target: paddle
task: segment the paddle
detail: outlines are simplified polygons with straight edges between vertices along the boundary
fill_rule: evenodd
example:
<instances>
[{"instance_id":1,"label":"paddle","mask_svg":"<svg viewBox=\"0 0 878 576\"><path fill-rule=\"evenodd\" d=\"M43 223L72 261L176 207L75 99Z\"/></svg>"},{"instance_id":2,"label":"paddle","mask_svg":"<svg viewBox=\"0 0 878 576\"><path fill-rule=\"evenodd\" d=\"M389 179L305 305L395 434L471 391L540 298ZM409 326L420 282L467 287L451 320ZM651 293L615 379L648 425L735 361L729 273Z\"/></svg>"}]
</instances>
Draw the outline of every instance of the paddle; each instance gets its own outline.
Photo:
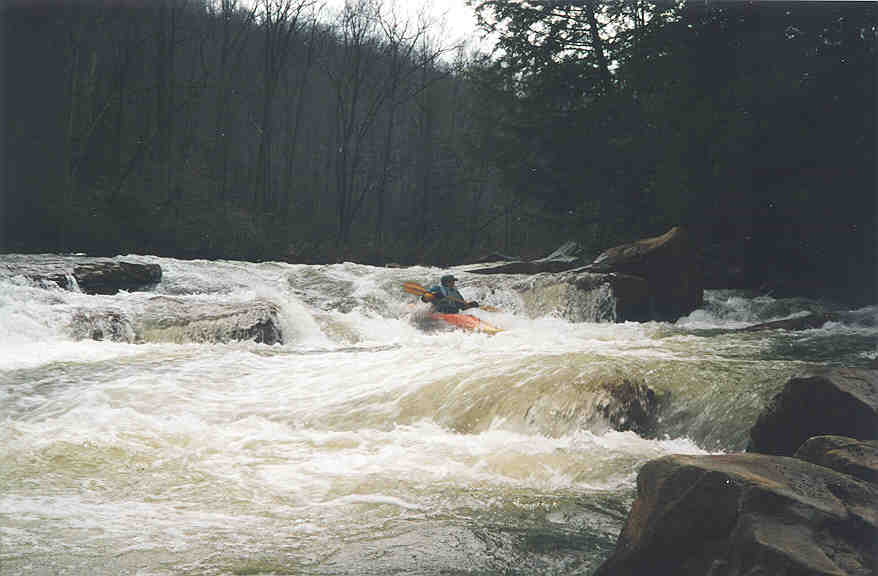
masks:
<instances>
[{"instance_id":1,"label":"paddle","mask_svg":"<svg viewBox=\"0 0 878 576\"><path fill-rule=\"evenodd\" d=\"M403 282L403 289L407 292L414 295L425 297L426 300L429 301L435 298L435 295L421 285L415 282ZM491 306L479 306L480 309L490 312L501 312L498 308ZM452 298L452 300L462 302L464 302L460 300Z\"/></svg>"}]
</instances>

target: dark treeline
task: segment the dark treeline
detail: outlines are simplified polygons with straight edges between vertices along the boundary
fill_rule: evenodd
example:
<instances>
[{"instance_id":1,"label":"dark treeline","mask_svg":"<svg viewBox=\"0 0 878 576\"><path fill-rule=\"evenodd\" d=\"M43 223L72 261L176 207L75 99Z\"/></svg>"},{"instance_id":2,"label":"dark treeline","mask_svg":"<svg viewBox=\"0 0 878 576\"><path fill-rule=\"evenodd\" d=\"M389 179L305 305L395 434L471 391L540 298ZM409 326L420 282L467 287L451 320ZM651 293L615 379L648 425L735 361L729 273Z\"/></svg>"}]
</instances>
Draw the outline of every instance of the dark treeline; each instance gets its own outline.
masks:
<instances>
[{"instance_id":1,"label":"dark treeline","mask_svg":"<svg viewBox=\"0 0 878 576\"><path fill-rule=\"evenodd\" d=\"M368 262L429 260L448 261L455 255L493 246L504 233L498 214L509 204L490 183L490 168L467 151L474 132L475 93L464 80L462 56L432 42L429 30L382 12L376 0L352 2L338 15L315 13L313 0L260 0L247 4L229 0L159 0L148 2L15 2L4 6L7 250L82 251L94 254L135 252L176 256L331 261L344 257Z\"/></svg>"},{"instance_id":2,"label":"dark treeline","mask_svg":"<svg viewBox=\"0 0 878 576\"><path fill-rule=\"evenodd\" d=\"M6 251L139 252L173 256L332 261L449 263L495 251L524 256L541 255L571 238L593 251L684 225L705 254L714 282L874 303L876 266L876 64L878 8L874 3L694 2L658 3L641 0L538 1L487 0L473 3L498 46L491 56L470 57L438 44L428 29L396 20L374 0L353 1L340 15L314 14L311 0L261 0L253 4L224 0L157 0L153 2L6 3L3 13Z\"/></svg>"},{"instance_id":3,"label":"dark treeline","mask_svg":"<svg viewBox=\"0 0 878 576\"><path fill-rule=\"evenodd\" d=\"M484 25L500 35L498 55L480 70L490 88L495 129L487 134L504 186L538 203L536 209L568 214L582 238L604 247L685 225L695 237L714 276L711 283L769 288L781 293L838 297L859 302L875 302L876 248L876 60L878 7L875 3L809 2L705 2L661 3L610 0L528 2L489 0L479 3Z\"/></svg>"}]
</instances>

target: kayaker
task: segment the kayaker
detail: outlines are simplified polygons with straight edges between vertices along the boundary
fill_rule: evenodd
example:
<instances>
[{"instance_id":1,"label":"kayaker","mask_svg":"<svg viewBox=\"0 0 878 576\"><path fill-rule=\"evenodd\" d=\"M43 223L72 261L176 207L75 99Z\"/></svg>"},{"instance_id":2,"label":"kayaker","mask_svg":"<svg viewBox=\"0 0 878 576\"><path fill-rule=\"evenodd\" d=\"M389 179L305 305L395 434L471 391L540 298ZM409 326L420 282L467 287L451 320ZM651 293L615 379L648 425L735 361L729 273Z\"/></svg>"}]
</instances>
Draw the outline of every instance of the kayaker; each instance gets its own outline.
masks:
<instances>
[{"instance_id":1,"label":"kayaker","mask_svg":"<svg viewBox=\"0 0 878 576\"><path fill-rule=\"evenodd\" d=\"M441 283L430 288L429 292L424 294L421 298L422 301L432 303L434 312L445 314L455 314L463 310L471 308L479 307L479 303L475 301L466 301L456 287L456 278L452 275L443 275L440 281Z\"/></svg>"}]
</instances>

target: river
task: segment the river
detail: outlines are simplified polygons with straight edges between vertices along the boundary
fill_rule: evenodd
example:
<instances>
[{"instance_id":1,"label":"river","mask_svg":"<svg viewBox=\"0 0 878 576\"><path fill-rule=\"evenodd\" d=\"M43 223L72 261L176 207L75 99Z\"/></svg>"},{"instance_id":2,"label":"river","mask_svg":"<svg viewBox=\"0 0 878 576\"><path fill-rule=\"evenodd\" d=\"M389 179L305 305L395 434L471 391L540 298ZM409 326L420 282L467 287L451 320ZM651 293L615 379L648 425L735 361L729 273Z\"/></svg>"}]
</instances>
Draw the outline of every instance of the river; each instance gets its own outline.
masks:
<instances>
[{"instance_id":1,"label":"river","mask_svg":"<svg viewBox=\"0 0 878 576\"><path fill-rule=\"evenodd\" d=\"M863 366L878 354L878 307L850 310L813 300L773 298L729 291L707 291L704 308L674 323L572 323L551 314L533 319L525 314L511 277L492 277L490 283L463 267L452 269L465 296L503 310L474 313L505 330L493 336L454 330L424 330L413 320L422 305L400 289L403 281L434 283L445 270L422 267L387 269L349 263L322 266L224 261L187 261L130 254L124 260L162 265L164 279L151 291L101 296L47 287L19 276L0 278L0 574L134 574L143 575L590 574L610 554L634 497L637 469L648 460L672 453L707 454L742 450L757 414L790 377L824 365ZM139 329L138 316L157 294L198 306L266 301L277 305L284 344L214 343L191 336L151 336ZM670 396L656 439L615 431L583 411L594 382L621 373ZM843 320L805 331L736 332L739 327L827 308L842 313ZM83 339L76 320L89 311L113 311L126 329L116 339ZM40 261L40 256L5 256L2 262Z\"/></svg>"}]
</instances>

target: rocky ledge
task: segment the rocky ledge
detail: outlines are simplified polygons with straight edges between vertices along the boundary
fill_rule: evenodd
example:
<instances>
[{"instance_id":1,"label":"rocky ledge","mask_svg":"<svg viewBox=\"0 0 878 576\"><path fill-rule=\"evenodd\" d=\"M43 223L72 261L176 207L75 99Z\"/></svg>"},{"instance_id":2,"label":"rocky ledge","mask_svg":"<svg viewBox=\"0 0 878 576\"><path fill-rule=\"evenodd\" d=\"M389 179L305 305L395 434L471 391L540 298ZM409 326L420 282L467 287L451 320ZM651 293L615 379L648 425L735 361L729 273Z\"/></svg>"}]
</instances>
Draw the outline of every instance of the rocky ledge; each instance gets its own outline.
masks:
<instances>
[{"instance_id":1,"label":"rocky ledge","mask_svg":"<svg viewBox=\"0 0 878 576\"><path fill-rule=\"evenodd\" d=\"M115 294L121 290L132 291L145 289L155 285L161 281L162 273L161 267L157 264L143 264L120 261L94 261L75 265L72 274L81 290L90 294Z\"/></svg>"},{"instance_id":2,"label":"rocky ledge","mask_svg":"<svg viewBox=\"0 0 878 576\"><path fill-rule=\"evenodd\" d=\"M224 343L234 341L251 341L270 345L284 343L279 320L279 308L275 303L261 300L237 304L205 303L194 303L168 297L151 298L142 319L143 340L151 342L193 342Z\"/></svg>"},{"instance_id":3,"label":"rocky ledge","mask_svg":"<svg viewBox=\"0 0 878 576\"><path fill-rule=\"evenodd\" d=\"M544 259L528 262L508 262L500 265L470 270L474 274L514 274L526 276L515 287L522 296L528 314L534 316L557 314L572 322L614 322L664 320L672 321L697 309L703 302L703 274L698 251L683 228L674 227L662 235L610 248L586 265L578 246L569 242Z\"/></svg>"},{"instance_id":4,"label":"rocky ledge","mask_svg":"<svg viewBox=\"0 0 878 576\"><path fill-rule=\"evenodd\" d=\"M751 432L751 450L766 448L774 455L747 453L711 456L672 455L646 463L638 474L637 496L611 557L595 573L599 576L662 574L702 576L783 575L863 576L878 573L878 485L874 482L878 476L878 372L870 369L835 369L792 380L774 399ZM840 429L860 437L823 435ZM785 434L787 425L795 428L795 434ZM782 439L776 442L765 441L771 435Z\"/></svg>"},{"instance_id":5,"label":"rocky ledge","mask_svg":"<svg viewBox=\"0 0 878 576\"><path fill-rule=\"evenodd\" d=\"M151 342L185 343L189 342L222 343L245 341L268 344L283 344L283 337L279 316L279 308L275 303L258 299L250 302L232 303L221 303L205 301L192 301L164 296L157 296L149 299L135 312L106 308L83 309L73 315L69 329L71 335L78 339L108 340L132 343Z\"/></svg>"},{"instance_id":6,"label":"rocky ledge","mask_svg":"<svg viewBox=\"0 0 878 576\"><path fill-rule=\"evenodd\" d=\"M42 258L40 262L10 262L3 265L0 274L7 276L21 275L34 281L55 284L70 291L77 288L86 294L115 294L121 290L129 291L146 290L158 284L162 277L162 268L157 264L145 264L101 258L81 257L57 257L50 256Z\"/></svg>"}]
</instances>

